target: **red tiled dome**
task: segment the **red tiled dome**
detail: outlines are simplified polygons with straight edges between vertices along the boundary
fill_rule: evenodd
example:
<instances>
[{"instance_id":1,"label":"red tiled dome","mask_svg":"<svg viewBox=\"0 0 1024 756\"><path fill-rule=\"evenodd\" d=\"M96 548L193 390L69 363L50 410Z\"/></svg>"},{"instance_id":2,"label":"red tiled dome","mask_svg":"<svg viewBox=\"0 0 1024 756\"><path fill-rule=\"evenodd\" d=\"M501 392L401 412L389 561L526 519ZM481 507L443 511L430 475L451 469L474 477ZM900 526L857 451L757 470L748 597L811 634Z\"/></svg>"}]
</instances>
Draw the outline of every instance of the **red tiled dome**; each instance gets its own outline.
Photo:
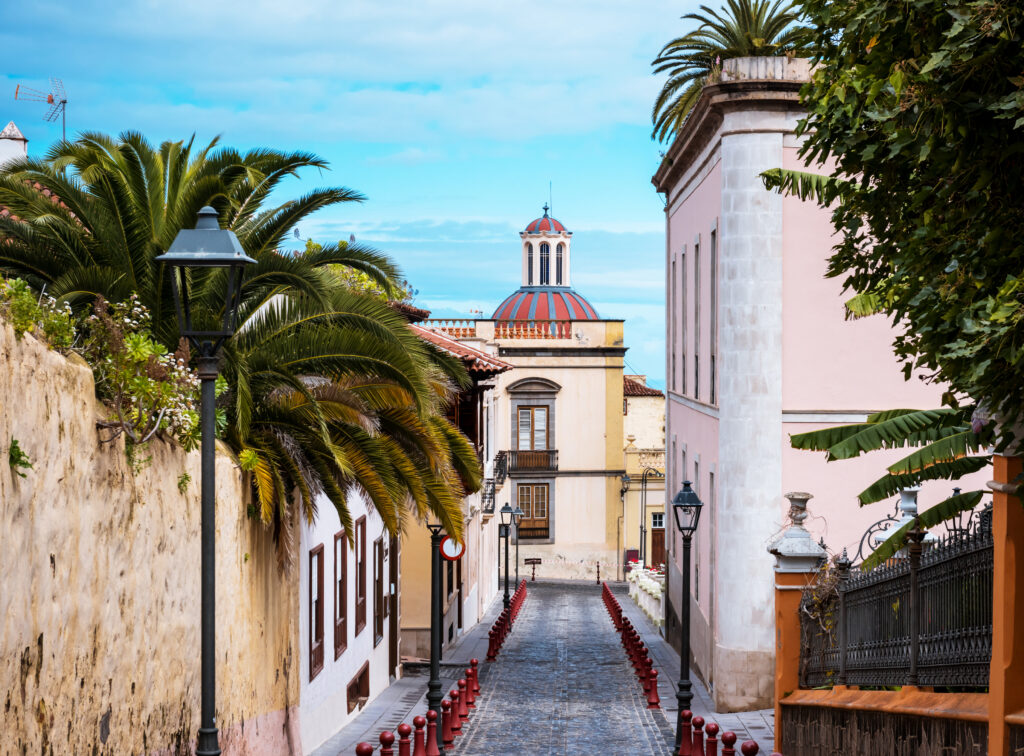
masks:
<instances>
[{"instance_id":1,"label":"red tiled dome","mask_svg":"<svg viewBox=\"0 0 1024 756\"><path fill-rule=\"evenodd\" d=\"M543 232L560 233L566 232L564 225L556 219L552 218L548 214L549 207L546 203L543 208L544 212L543 216L534 220L527 225L524 233L539 233Z\"/></svg>"},{"instance_id":2,"label":"red tiled dome","mask_svg":"<svg viewBox=\"0 0 1024 756\"><path fill-rule=\"evenodd\" d=\"M500 321L519 320L600 320L599 315L585 298L568 287L522 287L502 302L496 309L491 319Z\"/></svg>"}]
</instances>

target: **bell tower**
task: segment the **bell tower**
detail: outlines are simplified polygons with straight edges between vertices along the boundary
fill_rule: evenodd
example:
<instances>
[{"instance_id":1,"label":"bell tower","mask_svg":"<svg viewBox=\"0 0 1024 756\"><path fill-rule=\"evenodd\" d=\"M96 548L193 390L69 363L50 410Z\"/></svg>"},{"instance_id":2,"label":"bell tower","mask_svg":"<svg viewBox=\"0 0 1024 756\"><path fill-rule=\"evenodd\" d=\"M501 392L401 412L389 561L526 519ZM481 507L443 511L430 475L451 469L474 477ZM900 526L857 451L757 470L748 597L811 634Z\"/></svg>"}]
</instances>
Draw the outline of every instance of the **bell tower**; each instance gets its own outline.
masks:
<instances>
[{"instance_id":1,"label":"bell tower","mask_svg":"<svg viewBox=\"0 0 1024 756\"><path fill-rule=\"evenodd\" d=\"M543 216L532 221L520 235L522 240L522 287L570 287L570 249L572 232L566 230L563 224L549 215L549 207L546 203L543 207Z\"/></svg>"}]
</instances>

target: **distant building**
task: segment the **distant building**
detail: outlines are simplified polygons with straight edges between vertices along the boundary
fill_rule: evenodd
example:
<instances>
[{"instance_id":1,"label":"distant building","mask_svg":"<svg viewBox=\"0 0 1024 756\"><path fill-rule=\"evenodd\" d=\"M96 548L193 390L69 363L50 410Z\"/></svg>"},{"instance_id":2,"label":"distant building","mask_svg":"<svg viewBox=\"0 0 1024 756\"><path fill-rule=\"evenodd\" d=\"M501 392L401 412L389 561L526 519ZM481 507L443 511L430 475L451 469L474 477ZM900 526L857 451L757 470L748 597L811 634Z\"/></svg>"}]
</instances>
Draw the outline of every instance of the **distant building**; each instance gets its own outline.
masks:
<instances>
[{"instance_id":1,"label":"distant building","mask_svg":"<svg viewBox=\"0 0 1024 756\"><path fill-rule=\"evenodd\" d=\"M845 321L841 281L823 277L834 238L828 210L765 189L759 174L770 168L804 169L795 128L803 113L797 93L809 74L809 61L780 57L725 60L720 79L708 84L664 157L652 183L666 197L667 353L667 495L670 499L687 479L706 505L694 543L692 596L681 597L681 551L679 534L670 526L667 627L669 638L678 641L681 602L691 602L691 648L698 673L710 684L718 711L765 707L771 699L775 643L772 609L773 561L764 547L783 526L787 491L808 491L816 495L809 527L836 548L856 545L867 526L887 514L888 508L858 509L855 495L885 471L878 456L826 466L824 456L790 449L788 435L831 425L864 421L868 412L887 408L939 406L939 389L904 380L890 347L894 334L883 318Z\"/></svg>"},{"instance_id":2,"label":"distant building","mask_svg":"<svg viewBox=\"0 0 1024 756\"><path fill-rule=\"evenodd\" d=\"M623 382L624 449L625 469L622 488L623 510L621 529L626 564L634 560L648 566L657 567L666 564L665 477L665 393L646 385L646 375L625 375Z\"/></svg>"},{"instance_id":3,"label":"distant building","mask_svg":"<svg viewBox=\"0 0 1024 756\"><path fill-rule=\"evenodd\" d=\"M27 147L28 141L12 120L7 125L0 133L0 168L12 160L27 157Z\"/></svg>"},{"instance_id":4,"label":"distant building","mask_svg":"<svg viewBox=\"0 0 1024 756\"><path fill-rule=\"evenodd\" d=\"M599 567L603 576L612 577L621 570L623 559L621 536L623 455L623 320L602 318L589 301L571 287L572 233L545 209L543 216L531 221L521 233L521 286L499 304L489 319L429 320L423 324L466 343L496 348L497 356L514 368L497 376L492 401L491 448L498 449L497 468L508 471L504 485L496 474L496 505L517 505L526 513L519 530L520 559L538 558L537 576L594 579Z\"/></svg>"}]
</instances>

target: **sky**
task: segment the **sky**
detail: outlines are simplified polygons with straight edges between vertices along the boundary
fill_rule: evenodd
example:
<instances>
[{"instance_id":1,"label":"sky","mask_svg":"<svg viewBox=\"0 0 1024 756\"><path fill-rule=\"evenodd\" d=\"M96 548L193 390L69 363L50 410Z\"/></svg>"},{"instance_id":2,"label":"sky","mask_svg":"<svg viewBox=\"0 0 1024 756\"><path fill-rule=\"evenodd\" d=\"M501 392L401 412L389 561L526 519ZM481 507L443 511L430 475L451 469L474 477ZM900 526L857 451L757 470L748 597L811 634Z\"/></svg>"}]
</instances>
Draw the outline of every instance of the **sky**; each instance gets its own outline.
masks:
<instances>
[{"instance_id":1,"label":"sky","mask_svg":"<svg viewBox=\"0 0 1024 756\"><path fill-rule=\"evenodd\" d=\"M415 303L441 317L486 316L520 284L520 232L551 197L553 214L573 232L573 284L604 316L626 320L627 371L647 374L652 385L664 387L664 203L650 182L663 148L650 139L650 108L661 82L650 73L650 62L664 43L687 30L680 16L697 8L693 0L507 2L314 0L226 2L145 0L52 2L7 3L0 28L1 124L13 119L28 139L30 155L41 155L60 134L60 124L44 122L45 105L13 100L16 84L46 90L51 76L62 79L68 95L68 132L139 130L151 140L221 137L223 143L243 149L256 146L313 151L330 162L330 171L310 170L282 187L281 200L321 186L346 186L362 192L367 201L323 210L299 228L303 237L325 242L355 237L393 256L416 291Z\"/></svg>"}]
</instances>

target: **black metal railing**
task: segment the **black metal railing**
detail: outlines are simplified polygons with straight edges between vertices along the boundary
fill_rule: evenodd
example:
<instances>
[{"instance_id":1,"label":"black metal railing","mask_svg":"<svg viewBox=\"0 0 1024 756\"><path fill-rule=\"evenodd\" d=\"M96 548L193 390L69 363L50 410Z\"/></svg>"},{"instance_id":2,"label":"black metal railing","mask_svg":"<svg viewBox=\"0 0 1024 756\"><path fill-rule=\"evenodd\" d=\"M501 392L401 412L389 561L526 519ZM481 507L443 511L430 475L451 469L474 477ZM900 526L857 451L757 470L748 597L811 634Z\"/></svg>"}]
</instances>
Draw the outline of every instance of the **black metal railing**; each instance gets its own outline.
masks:
<instances>
[{"instance_id":1,"label":"black metal railing","mask_svg":"<svg viewBox=\"0 0 1024 756\"><path fill-rule=\"evenodd\" d=\"M834 587L817 586L806 593L801 604L801 636L800 687L805 688L829 687L838 684L874 687L917 685L973 690L987 688L991 653L993 546L990 509L977 514L970 527L956 529L932 544L922 543L923 531L896 557L872 571L852 570L849 561L838 560L833 576L822 576L823 581L834 580Z\"/></svg>"},{"instance_id":2,"label":"black metal railing","mask_svg":"<svg viewBox=\"0 0 1024 756\"><path fill-rule=\"evenodd\" d=\"M497 452L494 459L494 478L497 485L502 485L506 481L508 470L508 463L507 452L503 450Z\"/></svg>"},{"instance_id":3,"label":"black metal railing","mask_svg":"<svg viewBox=\"0 0 1024 756\"><path fill-rule=\"evenodd\" d=\"M533 471L556 471L558 467L558 450L513 450L508 452L508 469L509 473Z\"/></svg>"},{"instance_id":4,"label":"black metal railing","mask_svg":"<svg viewBox=\"0 0 1024 756\"><path fill-rule=\"evenodd\" d=\"M488 514L493 514L495 510L495 494L496 484L494 478L485 478L481 493L481 505L483 513Z\"/></svg>"}]
</instances>

